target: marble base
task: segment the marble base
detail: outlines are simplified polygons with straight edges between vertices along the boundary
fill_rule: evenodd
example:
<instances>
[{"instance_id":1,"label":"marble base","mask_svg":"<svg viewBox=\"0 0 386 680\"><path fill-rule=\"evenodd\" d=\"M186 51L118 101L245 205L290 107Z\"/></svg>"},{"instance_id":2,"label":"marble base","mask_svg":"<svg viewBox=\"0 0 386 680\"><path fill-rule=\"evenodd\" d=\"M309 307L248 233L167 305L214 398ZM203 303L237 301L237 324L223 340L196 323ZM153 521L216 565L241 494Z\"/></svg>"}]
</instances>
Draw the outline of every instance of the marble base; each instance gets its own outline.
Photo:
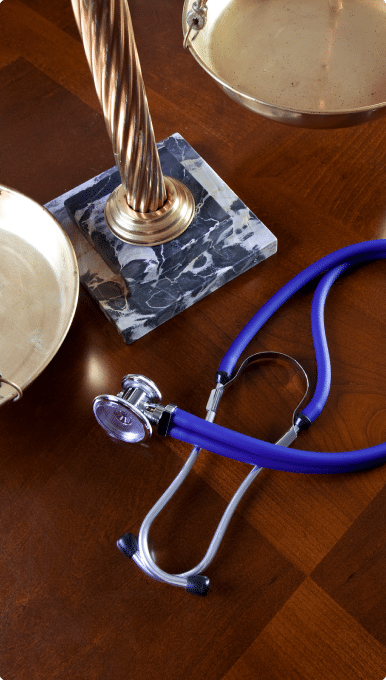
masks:
<instances>
[{"instance_id":1,"label":"marble base","mask_svg":"<svg viewBox=\"0 0 386 680\"><path fill-rule=\"evenodd\" d=\"M106 226L103 213L107 197L120 182L118 168L112 168L45 205L69 234L77 254L81 281L127 343L131 343L275 252L277 248L276 238L178 133L157 144L163 173L181 180L192 191L196 205L196 213L192 223L182 235L166 244L149 247L132 246L117 239Z\"/></svg>"}]
</instances>

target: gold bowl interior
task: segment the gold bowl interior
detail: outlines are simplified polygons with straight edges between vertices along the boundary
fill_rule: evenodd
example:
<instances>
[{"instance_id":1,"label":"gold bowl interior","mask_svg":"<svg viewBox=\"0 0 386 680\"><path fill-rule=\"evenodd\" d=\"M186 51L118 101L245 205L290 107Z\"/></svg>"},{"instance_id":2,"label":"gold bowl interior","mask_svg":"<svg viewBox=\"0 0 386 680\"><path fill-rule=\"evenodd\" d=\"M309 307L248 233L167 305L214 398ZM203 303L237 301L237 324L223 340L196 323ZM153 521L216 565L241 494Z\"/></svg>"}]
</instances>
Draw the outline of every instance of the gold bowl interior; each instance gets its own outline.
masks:
<instances>
[{"instance_id":1,"label":"gold bowl interior","mask_svg":"<svg viewBox=\"0 0 386 680\"><path fill-rule=\"evenodd\" d=\"M56 354L70 327L77 304L79 288L79 280L77 260L71 242L57 221L47 210L31 199L8 187L0 186L0 371L3 378L14 383L23 390L38 376ZM15 397L16 393L13 387L2 381L0 385L0 406Z\"/></svg>"},{"instance_id":2,"label":"gold bowl interior","mask_svg":"<svg viewBox=\"0 0 386 680\"><path fill-rule=\"evenodd\" d=\"M282 122L305 127L340 127L353 125L384 115L386 103L386 0L207 0L207 18L205 26L198 32L191 31L188 47L199 63L233 99L262 115ZM187 14L192 8L193 0L185 0L183 15L183 32L187 32Z\"/></svg>"}]
</instances>

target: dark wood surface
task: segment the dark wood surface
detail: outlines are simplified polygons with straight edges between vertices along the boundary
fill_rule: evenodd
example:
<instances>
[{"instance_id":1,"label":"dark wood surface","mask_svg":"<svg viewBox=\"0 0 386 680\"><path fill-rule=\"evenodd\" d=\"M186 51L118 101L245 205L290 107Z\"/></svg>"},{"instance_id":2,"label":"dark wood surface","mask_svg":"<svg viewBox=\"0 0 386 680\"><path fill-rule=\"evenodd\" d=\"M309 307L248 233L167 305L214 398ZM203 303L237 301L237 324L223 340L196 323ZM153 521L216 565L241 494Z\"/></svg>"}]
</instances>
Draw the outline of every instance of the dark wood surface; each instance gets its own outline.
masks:
<instances>
[{"instance_id":1,"label":"dark wood surface","mask_svg":"<svg viewBox=\"0 0 386 680\"><path fill-rule=\"evenodd\" d=\"M310 476L264 470L241 504L215 560L207 571L212 587L207 598L197 598L148 578L116 549L115 540L125 531L137 532L144 515L173 478L190 449L181 443L156 436L146 445L130 446L111 442L94 420L90 404L97 393L118 391L121 378L127 372L145 373L159 385L166 401L202 416L217 366L229 344L258 307L285 282L311 262L339 247L386 236L386 120L334 131L293 129L261 118L229 100L182 46L181 25L182 0L129 0L157 141L179 131L277 236L279 253L128 347L82 288L73 324L60 351L19 402L1 407L0 524L0 676L5 680L150 680L242 680L383 680L386 675L386 467L344 475ZM44 203L114 165L111 148L68 0L4 0L0 5L0 181ZM386 440L385 263L376 261L338 282L330 295L326 321L333 364L333 386L327 406L313 427L298 440L299 448L331 451L365 447ZM161 566L175 572L199 562L223 509L248 467L205 452L185 486L151 530L151 545ZM274 442L288 427L297 394L282 387L287 377L272 368L260 372L239 391L237 407L225 402L218 420ZM309 318L312 289L298 295L260 332L250 351L269 349L292 354L315 377Z\"/></svg>"}]
</instances>

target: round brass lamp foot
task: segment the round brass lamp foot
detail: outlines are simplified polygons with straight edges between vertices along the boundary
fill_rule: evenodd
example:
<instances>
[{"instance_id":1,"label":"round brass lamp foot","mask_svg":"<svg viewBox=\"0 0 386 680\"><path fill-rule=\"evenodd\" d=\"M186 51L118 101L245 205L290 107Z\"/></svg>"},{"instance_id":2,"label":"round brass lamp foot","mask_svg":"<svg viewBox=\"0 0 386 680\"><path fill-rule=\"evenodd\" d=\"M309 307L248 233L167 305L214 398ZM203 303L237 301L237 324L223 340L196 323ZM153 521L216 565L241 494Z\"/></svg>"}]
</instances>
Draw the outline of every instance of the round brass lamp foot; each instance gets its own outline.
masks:
<instances>
[{"instance_id":1,"label":"round brass lamp foot","mask_svg":"<svg viewBox=\"0 0 386 680\"><path fill-rule=\"evenodd\" d=\"M153 246L162 244L175 238L185 231L191 222L195 213L195 205L193 196L187 187L178 180L164 175L165 186L167 193L167 199L164 205L156 211L143 213L135 211L128 205L122 184L117 187L108 198L105 208L105 217L106 223L112 233L122 241L135 245Z\"/></svg>"}]
</instances>

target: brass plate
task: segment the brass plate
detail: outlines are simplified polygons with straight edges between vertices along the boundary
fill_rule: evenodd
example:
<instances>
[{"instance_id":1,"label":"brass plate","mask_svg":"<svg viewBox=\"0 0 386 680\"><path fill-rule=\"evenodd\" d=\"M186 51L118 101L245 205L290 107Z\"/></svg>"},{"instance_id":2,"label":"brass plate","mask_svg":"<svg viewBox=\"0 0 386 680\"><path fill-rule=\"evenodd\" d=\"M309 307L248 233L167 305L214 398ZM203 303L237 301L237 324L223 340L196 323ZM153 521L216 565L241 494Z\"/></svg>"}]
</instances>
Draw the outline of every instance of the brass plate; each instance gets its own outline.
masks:
<instances>
[{"instance_id":1,"label":"brass plate","mask_svg":"<svg viewBox=\"0 0 386 680\"><path fill-rule=\"evenodd\" d=\"M207 0L207 23L197 34L192 30L188 46L193 55L203 67L234 100L265 116L286 123L308 127L339 127L357 124L383 115L386 107L386 4L384 0ZM186 14L192 9L193 0L185 0L183 15L183 32L187 32Z\"/></svg>"},{"instance_id":2,"label":"brass plate","mask_svg":"<svg viewBox=\"0 0 386 680\"><path fill-rule=\"evenodd\" d=\"M42 206L16 191L0 184L0 374L24 390L45 368L59 349L70 327L76 308L79 290L79 280L77 260L70 240L54 217ZM15 389L4 383L0 384L0 405L16 397Z\"/></svg>"}]
</instances>

